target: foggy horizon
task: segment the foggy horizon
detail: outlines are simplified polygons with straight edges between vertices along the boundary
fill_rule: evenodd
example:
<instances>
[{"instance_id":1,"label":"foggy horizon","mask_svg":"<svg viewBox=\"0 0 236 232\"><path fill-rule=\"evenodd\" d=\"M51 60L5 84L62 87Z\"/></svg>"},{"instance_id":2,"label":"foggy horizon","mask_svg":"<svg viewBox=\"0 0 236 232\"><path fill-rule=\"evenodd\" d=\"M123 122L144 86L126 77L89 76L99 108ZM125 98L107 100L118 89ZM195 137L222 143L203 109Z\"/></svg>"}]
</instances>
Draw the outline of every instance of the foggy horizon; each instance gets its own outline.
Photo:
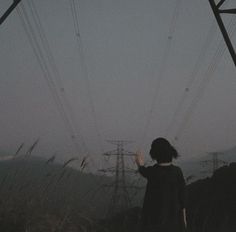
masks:
<instances>
[{"instance_id":1,"label":"foggy horizon","mask_svg":"<svg viewBox=\"0 0 236 232\"><path fill-rule=\"evenodd\" d=\"M147 160L150 143L157 137L165 137L173 143L181 155L181 161L193 160L210 152L227 150L236 146L236 110L234 106L236 89L235 68L209 5L208 1L173 1L169 0L155 1L128 0L128 1L107 0L97 1L92 0L79 1L78 16L78 26L72 19L76 8L71 8L69 1L34 1L44 34L37 29L37 15L31 13L30 5L25 0L22 4L36 34L32 38L37 40L43 53L43 60L49 68L51 77L56 82L55 88L70 120L73 133L65 125L66 119L62 119L26 33L22 24L22 9L13 12L1 27L0 34L1 69L0 74L1 135L0 150L14 154L21 143L25 143L25 149L29 148L37 138L41 138L33 155L48 158L56 152L59 160L67 160L72 157L84 157L88 153L97 165L101 166L102 153L117 148L106 141L112 139L130 140L134 142L128 145L125 149L134 152L141 148ZM234 15L223 18L230 31L235 32L236 20ZM2 0L0 4L0 14L2 14L12 2L8 0ZM48 57L46 39L55 63L54 67ZM42 43L39 36L46 37ZM232 43L236 37L232 33ZM177 108L183 98L181 108ZM75 30L79 25L79 34ZM76 150L75 143L79 146Z\"/></svg>"}]
</instances>

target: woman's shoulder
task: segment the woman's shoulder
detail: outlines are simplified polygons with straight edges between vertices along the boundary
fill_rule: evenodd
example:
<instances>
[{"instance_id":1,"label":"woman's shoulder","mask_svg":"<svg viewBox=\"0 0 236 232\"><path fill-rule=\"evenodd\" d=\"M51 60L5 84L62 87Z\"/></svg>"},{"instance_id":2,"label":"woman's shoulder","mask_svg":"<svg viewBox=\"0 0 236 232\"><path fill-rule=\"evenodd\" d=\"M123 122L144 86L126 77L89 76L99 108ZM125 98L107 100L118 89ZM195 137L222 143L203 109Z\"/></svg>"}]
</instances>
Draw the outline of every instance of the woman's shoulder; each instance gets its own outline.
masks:
<instances>
[{"instance_id":1,"label":"woman's shoulder","mask_svg":"<svg viewBox=\"0 0 236 232\"><path fill-rule=\"evenodd\" d=\"M181 168L179 166L172 164L172 167L176 169L177 170L181 170Z\"/></svg>"},{"instance_id":2,"label":"woman's shoulder","mask_svg":"<svg viewBox=\"0 0 236 232\"><path fill-rule=\"evenodd\" d=\"M182 172L182 170L179 166L172 164L173 169L175 169L177 171Z\"/></svg>"},{"instance_id":3,"label":"woman's shoulder","mask_svg":"<svg viewBox=\"0 0 236 232\"><path fill-rule=\"evenodd\" d=\"M163 166L157 164L157 163L151 166L146 167L150 170L162 169L167 170L167 169L169 170L173 170L173 171L181 174L182 173L182 169L178 166L173 164L167 166Z\"/></svg>"},{"instance_id":4,"label":"woman's shoulder","mask_svg":"<svg viewBox=\"0 0 236 232\"><path fill-rule=\"evenodd\" d=\"M178 166L174 165L172 165L175 175L177 175L181 180L183 177L183 173L182 169Z\"/></svg>"},{"instance_id":5,"label":"woman's shoulder","mask_svg":"<svg viewBox=\"0 0 236 232\"><path fill-rule=\"evenodd\" d=\"M181 172L181 168L178 166L171 163L170 165L160 165L157 163L151 166L148 167L154 167L152 168L157 167L155 168L160 167L171 167L173 169L180 170Z\"/></svg>"}]
</instances>

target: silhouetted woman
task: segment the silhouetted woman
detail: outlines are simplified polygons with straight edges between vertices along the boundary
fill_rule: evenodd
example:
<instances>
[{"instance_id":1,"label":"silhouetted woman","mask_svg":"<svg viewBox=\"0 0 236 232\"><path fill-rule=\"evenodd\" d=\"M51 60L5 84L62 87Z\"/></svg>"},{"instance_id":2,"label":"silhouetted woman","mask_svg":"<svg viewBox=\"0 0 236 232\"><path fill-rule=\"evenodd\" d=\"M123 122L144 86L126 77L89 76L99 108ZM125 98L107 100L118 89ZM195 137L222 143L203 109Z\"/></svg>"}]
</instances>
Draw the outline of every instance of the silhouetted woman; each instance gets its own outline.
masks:
<instances>
[{"instance_id":1,"label":"silhouetted woman","mask_svg":"<svg viewBox=\"0 0 236 232\"><path fill-rule=\"evenodd\" d=\"M142 212L141 221L141 231L154 232L181 232L185 231L187 223L186 222L186 209L185 211L186 198L185 181L182 172L180 168L172 164L172 159L178 157L178 154L175 148L164 138L157 138L152 143L150 151L150 154L153 160L158 161L154 166L144 167L143 158L141 154L137 154L135 159L138 166L139 171L143 177L147 178L147 183Z\"/></svg>"}]
</instances>

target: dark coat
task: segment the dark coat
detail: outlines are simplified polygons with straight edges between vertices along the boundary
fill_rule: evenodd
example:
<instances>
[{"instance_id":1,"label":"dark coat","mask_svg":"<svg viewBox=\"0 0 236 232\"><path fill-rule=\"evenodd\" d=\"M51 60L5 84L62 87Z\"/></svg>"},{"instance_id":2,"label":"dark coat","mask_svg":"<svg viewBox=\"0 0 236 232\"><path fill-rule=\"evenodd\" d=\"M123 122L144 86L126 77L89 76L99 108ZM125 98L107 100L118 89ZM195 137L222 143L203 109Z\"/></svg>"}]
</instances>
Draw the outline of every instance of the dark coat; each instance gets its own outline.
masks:
<instances>
[{"instance_id":1,"label":"dark coat","mask_svg":"<svg viewBox=\"0 0 236 232\"><path fill-rule=\"evenodd\" d=\"M162 166L155 164L156 165L147 167L141 166L139 167L139 171L141 175L148 179L143 205L141 221L141 231L170 232L184 232L183 208L185 208L186 200L186 192L185 181L181 169L178 167L173 165L167 166Z\"/></svg>"}]
</instances>

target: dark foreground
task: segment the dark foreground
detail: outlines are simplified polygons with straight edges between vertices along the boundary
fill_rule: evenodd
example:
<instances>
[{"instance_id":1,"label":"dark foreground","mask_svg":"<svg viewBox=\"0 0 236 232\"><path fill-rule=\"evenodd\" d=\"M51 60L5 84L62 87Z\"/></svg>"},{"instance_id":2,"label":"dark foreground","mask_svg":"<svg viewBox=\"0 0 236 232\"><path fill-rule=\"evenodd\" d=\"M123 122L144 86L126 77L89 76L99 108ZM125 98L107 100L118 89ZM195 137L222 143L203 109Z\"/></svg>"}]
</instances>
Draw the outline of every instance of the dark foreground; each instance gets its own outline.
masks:
<instances>
[{"instance_id":1,"label":"dark foreground","mask_svg":"<svg viewBox=\"0 0 236 232\"><path fill-rule=\"evenodd\" d=\"M127 210L107 219L101 219L105 212L109 196L110 194L100 189L101 183L109 183L109 179L81 173L68 168L63 170L58 165L45 165L45 161L21 161L0 162L0 232L81 232L103 232L108 231L114 232L137 231L141 208L137 207ZM187 208L188 216L188 231L195 232L236 232L236 163L232 163L228 166L222 167L216 171L213 177L200 180L188 185L188 204Z\"/></svg>"}]
</instances>

